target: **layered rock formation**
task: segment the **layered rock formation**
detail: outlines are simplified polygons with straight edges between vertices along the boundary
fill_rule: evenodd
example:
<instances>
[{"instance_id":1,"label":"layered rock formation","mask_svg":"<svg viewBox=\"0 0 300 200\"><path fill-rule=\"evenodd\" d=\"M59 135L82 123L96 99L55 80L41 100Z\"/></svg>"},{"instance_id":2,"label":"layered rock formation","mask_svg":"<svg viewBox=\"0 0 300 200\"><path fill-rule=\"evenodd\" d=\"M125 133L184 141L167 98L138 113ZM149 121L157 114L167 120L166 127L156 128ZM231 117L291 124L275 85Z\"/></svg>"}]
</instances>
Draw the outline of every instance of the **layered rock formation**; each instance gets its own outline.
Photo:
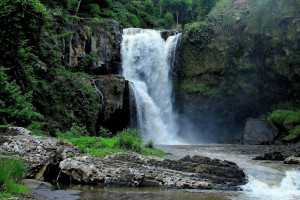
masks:
<instances>
[{"instance_id":1,"label":"layered rock formation","mask_svg":"<svg viewBox=\"0 0 300 200\"><path fill-rule=\"evenodd\" d=\"M74 147L71 143L65 141L59 140L55 138L31 135L31 132L23 128L14 127L12 128L1 128L0 133L0 149L1 155L12 156L10 155L15 155L19 156L24 160L26 168L26 178L33 178L39 180L53 181L56 177L49 174L49 168L55 171L51 173L58 173L53 166L57 166L61 161L71 156L79 155L80 152L78 147Z\"/></svg>"},{"instance_id":2,"label":"layered rock formation","mask_svg":"<svg viewBox=\"0 0 300 200\"><path fill-rule=\"evenodd\" d=\"M134 153L118 153L113 155L102 158L94 158L86 156L83 157L69 158L60 163L61 175L64 180L70 180L66 176L71 178L72 182L88 184L97 183L103 183L107 186L121 186L129 187L150 186L172 188L210 189L218 189L220 190L236 188L238 186L246 183L245 173L234 163L228 161L214 160L201 156L187 156L177 161L164 159L148 156L144 156Z\"/></svg>"},{"instance_id":3,"label":"layered rock formation","mask_svg":"<svg viewBox=\"0 0 300 200\"><path fill-rule=\"evenodd\" d=\"M20 156L25 162L27 171L26 178L33 178L37 180L68 182L87 184L103 184L107 186L134 187L149 186L153 187L176 188L208 189L227 190L236 190L241 185L246 184L246 178L244 172L236 164L229 161L223 161L201 156L186 156L179 160L171 160L148 156L144 156L134 153L119 153L104 157L96 158L88 156L83 156L79 157L79 152L78 148L67 142L48 137L44 137L31 135L28 131L23 131L18 128L6 128L0 130L0 151L3 156Z\"/></svg>"},{"instance_id":4,"label":"layered rock formation","mask_svg":"<svg viewBox=\"0 0 300 200\"><path fill-rule=\"evenodd\" d=\"M118 22L113 20L107 19L102 19L98 21L94 19L83 19L78 20L74 19L74 20L66 24L66 29L72 33L71 38L66 45L66 49L64 51L67 55L67 61L71 67L78 67L81 60L88 56L89 69L85 69L86 71L90 71L96 74L107 74L108 72L117 74L120 67L120 62L121 58L120 53L120 46L122 38L122 28Z\"/></svg>"}]
</instances>

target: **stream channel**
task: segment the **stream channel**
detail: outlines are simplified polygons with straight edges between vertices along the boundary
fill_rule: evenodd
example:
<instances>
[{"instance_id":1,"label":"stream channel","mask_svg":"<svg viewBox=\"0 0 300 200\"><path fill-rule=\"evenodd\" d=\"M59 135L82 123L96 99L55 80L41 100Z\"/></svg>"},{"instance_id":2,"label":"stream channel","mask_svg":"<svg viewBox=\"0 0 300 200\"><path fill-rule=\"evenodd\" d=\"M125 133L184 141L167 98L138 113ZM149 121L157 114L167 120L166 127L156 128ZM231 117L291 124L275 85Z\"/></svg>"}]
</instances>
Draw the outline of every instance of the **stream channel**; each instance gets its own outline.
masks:
<instances>
[{"instance_id":1,"label":"stream channel","mask_svg":"<svg viewBox=\"0 0 300 200\"><path fill-rule=\"evenodd\" d=\"M168 154L163 158L172 159L178 159L183 157L186 155L199 155L224 160L228 160L237 163L238 166L244 169L249 181L246 185L242 186L243 191L188 190L151 188L117 188L94 186L86 186L78 185L68 186L68 189L74 189L83 191L80 195L80 199L89 200L115 199L126 200L132 199L137 200L163 199L166 200L208 200L231 199L253 200L251 199L269 199L292 200L300 199L300 168L296 165L286 165L278 161L264 161L252 160L252 158L258 155L252 155L246 150L241 152L240 150L244 147L240 145L197 145L193 146L189 145L158 145L155 147L166 152ZM239 151L235 151L235 149L239 149Z\"/></svg>"}]
</instances>

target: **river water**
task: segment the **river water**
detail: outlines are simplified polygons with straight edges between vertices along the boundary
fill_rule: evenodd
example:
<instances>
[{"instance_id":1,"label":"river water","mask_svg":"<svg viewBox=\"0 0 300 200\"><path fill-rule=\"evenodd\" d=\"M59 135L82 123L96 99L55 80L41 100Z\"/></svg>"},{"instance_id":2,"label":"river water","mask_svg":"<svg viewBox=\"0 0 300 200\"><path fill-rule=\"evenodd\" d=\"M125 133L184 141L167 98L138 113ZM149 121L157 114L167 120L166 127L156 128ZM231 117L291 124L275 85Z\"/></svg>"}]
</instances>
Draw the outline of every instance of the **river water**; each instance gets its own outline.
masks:
<instances>
[{"instance_id":1,"label":"river water","mask_svg":"<svg viewBox=\"0 0 300 200\"><path fill-rule=\"evenodd\" d=\"M155 147L168 153L164 158L173 159L178 159L183 157L186 155L200 155L224 160L224 159L232 161L238 164L239 167L243 168L249 180L248 184L242 187L244 191L222 191L184 190L149 188L113 188L89 186L75 186L71 189L77 189L82 190L81 199L89 200L114 199L118 199L127 200L131 199L138 200L162 199L177 200L197 200L238 199L253 200L251 199L289 200L300 199L300 173L299 166L294 165L286 165L282 162L272 161L261 161L251 160L255 155L250 155L246 152L242 153L232 150L235 146L229 145L200 145L194 146L186 145L184 146L160 145ZM241 145L235 147L241 148Z\"/></svg>"}]
</instances>

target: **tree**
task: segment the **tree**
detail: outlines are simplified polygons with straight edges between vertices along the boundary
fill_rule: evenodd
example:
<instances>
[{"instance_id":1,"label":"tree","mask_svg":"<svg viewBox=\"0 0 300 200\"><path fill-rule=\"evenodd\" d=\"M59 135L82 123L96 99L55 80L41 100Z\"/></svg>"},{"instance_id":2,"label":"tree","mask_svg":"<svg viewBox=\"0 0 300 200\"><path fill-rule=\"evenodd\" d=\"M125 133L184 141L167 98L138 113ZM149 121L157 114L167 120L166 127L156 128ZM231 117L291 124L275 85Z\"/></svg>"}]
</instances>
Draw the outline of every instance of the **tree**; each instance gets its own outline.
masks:
<instances>
[{"instance_id":1,"label":"tree","mask_svg":"<svg viewBox=\"0 0 300 200\"><path fill-rule=\"evenodd\" d=\"M41 114L37 113L35 109L31 103L31 97L32 93L28 93L24 94L21 91L19 86L17 86L15 81L9 82L8 77L3 67L0 67L0 124L15 124L19 126L27 126L31 124L35 120L40 120L44 117Z\"/></svg>"}]
</instances>

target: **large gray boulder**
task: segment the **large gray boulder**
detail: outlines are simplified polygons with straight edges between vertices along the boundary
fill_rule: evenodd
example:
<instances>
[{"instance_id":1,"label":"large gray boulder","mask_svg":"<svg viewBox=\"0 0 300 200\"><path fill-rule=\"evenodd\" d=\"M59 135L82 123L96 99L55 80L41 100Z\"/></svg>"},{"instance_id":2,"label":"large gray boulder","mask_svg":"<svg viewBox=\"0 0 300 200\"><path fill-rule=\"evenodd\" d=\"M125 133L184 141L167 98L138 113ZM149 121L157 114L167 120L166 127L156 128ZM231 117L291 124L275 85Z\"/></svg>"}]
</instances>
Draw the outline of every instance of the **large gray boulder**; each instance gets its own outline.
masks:
<instances>
[{"instance_id":1,"label":"large gray boulder","mask_svg":"<svg viewBox=\"0 0 300 200\"><path fill-rule=\"evenodd\" d=\"M272 127L272 126L268 121L264 120L247 120L245 126L242 140L243 142L243 144L259 144L268 143L274 141L274 140L278 134L278 131Z\"/></svg>"}]
</instances>

